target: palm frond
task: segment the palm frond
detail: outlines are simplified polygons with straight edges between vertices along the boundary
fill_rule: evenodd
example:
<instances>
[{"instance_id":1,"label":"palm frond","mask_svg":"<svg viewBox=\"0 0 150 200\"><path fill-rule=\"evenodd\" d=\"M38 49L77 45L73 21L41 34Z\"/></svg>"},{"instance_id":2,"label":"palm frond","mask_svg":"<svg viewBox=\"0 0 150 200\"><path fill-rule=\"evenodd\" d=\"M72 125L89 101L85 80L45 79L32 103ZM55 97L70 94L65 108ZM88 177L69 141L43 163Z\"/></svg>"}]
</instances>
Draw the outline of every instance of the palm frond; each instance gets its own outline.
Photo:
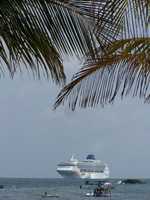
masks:
<instances>
[{"instance_id":1,"label":"palm frond","mask_svg":"<svg viewBox=\"0 0 150 200\"><path fill-rule=\"evenodd\" d=\"M149 12L150 6L150 1L148 0L128 0L127 6L124 14L123 24L124 22L123 33L123 37L126 38L146 37L148 37L149 31L149 26L148 28L149 20L149 16L150 16Z\"/></svg>"},{"instance_id":2,"label":"palm frond","mask_svg":"<svg viewBox=\"0 0 150 200\"><path fill-rule=\"evenodd\" d=\"M89 59L83 68L76 74L74 76L71 82L62 89L58 96L55 104L55 108L66 101L68 102L68 106L73 110L75 109L77 105L84 108L89 106L92 107L97 106L95 105L100 104L103 106L108 103L113 102L117 94L121 94L122 97L128 95L130 92L134 96L138 95L148 101L150 98L148 91L149 91L150 75L150 38L139 38L137 39L129 39L116 41L111 44L101 56L94 60Z\"/></svg>"},{"instance_id":3,"label":"palm frond","mask_svg":"<svg viewBox=\"0 0 150 200\"><path fill-rule=\"evenodd\" d=\"M0 34L1 52L0 57L1 55L2 60L6 65L12 77L16 70L20 68L23 63L28 67L29 66L32 72L39 77L42 69L46 76L51 75L54 80L58 83L64 80L65 76L63 71L63 67L61 58L57 50L50 40L48 35L40 23L38 17L36 17L33 11L31 11L29 6L26 1L12 1L0 1Z\"/></svg>"},{"instance_id":4,"label":"palm frond","mask_svg":"<svg viewBox=\"0 0 150 200\"><path fill-rule=\"evenodd\" d=\"M103 31L107 29L108 26L110 29L110 35L109 39L114 41L117 36L117 39L121 38L125 39L130 38L141 37L148 36L148 30L150 15L150 1L148 0L114 0L108 1L103 0L105 1L101 1L101 5L99 5L96 19L97 21L95 29L97 30L97 35L101 36L101 31ZM106 36L108 34L108 30L107 32Z\"/></svg>"},{"instance_id":5,"label":"palm frond","mask_svg":"<svg viewBox=\"0 0 150 200\"><path fill-rule=\"evenodd\" d=\"M2 50L0 55L3 63L5 63L11 75L13 75L16 70L21 69L22 63L36 75L40 76L42 70L48 78L50 74L57 84L58 83L62 82L65 78L62 61L63 54L71 55L84 56L88 53L89 54L94 55L95 44L95 38L93 32L93 23L94 19L89 11L85 11L72 4L72 1L46 0L16 0L12 1L8 0L0 2L0 41ZM84 1L81 1L80 4L81 6Z\"/></svg>"}]
</instances>

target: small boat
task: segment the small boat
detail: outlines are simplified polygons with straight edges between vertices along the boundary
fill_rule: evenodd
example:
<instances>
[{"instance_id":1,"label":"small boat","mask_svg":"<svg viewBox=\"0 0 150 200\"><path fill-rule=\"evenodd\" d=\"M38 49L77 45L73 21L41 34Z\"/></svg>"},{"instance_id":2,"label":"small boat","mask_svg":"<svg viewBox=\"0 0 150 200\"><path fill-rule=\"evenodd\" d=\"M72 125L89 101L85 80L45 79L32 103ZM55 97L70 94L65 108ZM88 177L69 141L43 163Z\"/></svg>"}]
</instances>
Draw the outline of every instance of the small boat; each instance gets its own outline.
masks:
<instances>
[{"instance_id":1,"label":"small boat","mask_svg":"<svg viewBox=\"0 0 150 200\"><path fill-rule=\"evenodd\" d=\"M87 197L93 197L94 195L94 193L93 192L89 192L84 195Z\"/></svg>"},{"instance_id":2,"label":"small boat","mask_svg":"<svg viewBox=\"0 0 150 200\"><path fill-rule=\"evenodd\" d=\"M59 195L57 194L50 194L44 193L44 194L40 196L43 198L59 198Z\"/></svg>"},{"instance_id":3,"label":"small boat","mask_svg":"<svg viewBox=\"0 0 150 200\"><path fill-rule=\"evenodd\" d=\"M87 197L107 197L111 196L111 194L112 184L108 182L104 182L106 183L102 184L95 188L93 192L89 192L84 195Z\"/></svg>"},{"instance_id":4,"label":"small boat","mask_svg":"<svg viewBox=\"0 0 150 200\"><path fill-rule=\"evenodd\" d=\"M88 197L109 197L111 195L107 194L102 194L95 196L93 192L88 192L90 193L86 193L85 196Z\"/></svg>"}]
</instances>

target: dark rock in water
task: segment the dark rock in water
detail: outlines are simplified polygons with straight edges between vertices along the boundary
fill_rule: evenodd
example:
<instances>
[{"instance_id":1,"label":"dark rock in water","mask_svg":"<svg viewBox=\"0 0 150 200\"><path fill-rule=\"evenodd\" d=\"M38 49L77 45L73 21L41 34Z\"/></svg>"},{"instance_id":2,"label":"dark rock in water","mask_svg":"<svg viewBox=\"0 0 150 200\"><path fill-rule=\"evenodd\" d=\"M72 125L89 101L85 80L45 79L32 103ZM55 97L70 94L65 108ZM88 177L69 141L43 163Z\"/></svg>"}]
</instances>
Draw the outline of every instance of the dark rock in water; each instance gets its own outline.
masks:
<instances>
[{"instance_id":1,"label":"dark rock in water","mask_svg":"<svg viewBox=\"0 0 150 200\"><path fill-rule=\"evenodd\" d=\"M3 189L5 187L2 185L0 185L0 189Z\"/></svg>"},{"instance_id":2,"label":"dark rock in water","mask_svg":"<svg viewBox=\"0 0 150 200\"><path fill-rule=\"evenodd\" d=\"M125 180L121 180L120 183L121 184L142 184L146 183L142 180L138 179L123 179Z\"/></svg>"},{"instance_id":3,"label":"dark rock in water","mask_svg":"<svg viewBox=\"0 0 150 200\"><path fill-rule=\"evenodd\" d=\"M89 185L89 181L87 181L86 180L85 185Z\"/></svg>"}]
</instances>

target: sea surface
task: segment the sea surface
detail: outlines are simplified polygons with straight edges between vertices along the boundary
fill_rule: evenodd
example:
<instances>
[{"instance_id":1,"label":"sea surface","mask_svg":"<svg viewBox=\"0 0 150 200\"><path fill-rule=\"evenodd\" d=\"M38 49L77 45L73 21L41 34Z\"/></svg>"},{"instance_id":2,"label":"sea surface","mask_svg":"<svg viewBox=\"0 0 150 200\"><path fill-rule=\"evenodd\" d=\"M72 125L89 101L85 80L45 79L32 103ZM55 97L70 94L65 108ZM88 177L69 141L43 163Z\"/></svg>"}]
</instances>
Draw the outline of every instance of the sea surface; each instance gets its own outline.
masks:
<instances>
[{"instance_id":1,"label":"sea surface","mask_svg":"<svg viewBox=\"0 0 150 200\"><path fill-rule=\"evenodd\" d=\"M39 179L7 178L0 178L0 185L2 185L5 187L2 189L0 189L0 200L41 200L45 199L46 200L50 199L55 200L95 200L93 199L107 200L111 198L109 197L86 197L85 194L92 191L94 187L89 185L84 185L84 181L75 180L77 181L61 179ZM145 179L145 184L131 184L119 185L117 184L118 180L116 179L112 179L110 180L112 183L114 188L112 190L111 199L114 200L150 200L150 179ZM45 191L49 194L55 194L59 195L59 198L54 197L48 198L42 198L41 196ZM80 185L82 185L82 188L80 188Z\"/></svg>"}]
</instances>

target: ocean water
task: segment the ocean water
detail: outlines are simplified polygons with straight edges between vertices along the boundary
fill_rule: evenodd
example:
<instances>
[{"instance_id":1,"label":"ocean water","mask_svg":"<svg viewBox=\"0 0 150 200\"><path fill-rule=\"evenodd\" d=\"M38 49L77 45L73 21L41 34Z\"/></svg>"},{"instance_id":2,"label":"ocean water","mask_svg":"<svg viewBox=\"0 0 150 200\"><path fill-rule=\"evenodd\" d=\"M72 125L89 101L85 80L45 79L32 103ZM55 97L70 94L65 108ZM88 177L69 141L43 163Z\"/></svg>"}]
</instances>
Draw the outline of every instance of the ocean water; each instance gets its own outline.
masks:
<instances>
[{"instance_id":1,"label":"ocean water","mask_svg":"<svg viewBox=\"0 0 150 200\"><path fill-rule=\"evenodd\" d=\"M92 200L96 199L107 200L111 198L109 197L86 197L85 194L92 191L94 186L91 186L83 185L84 181L78 181L80 180L72 181L74 180L56 179L25 179L19 178L21 179L9 178L0 178L0 185L4 185L4 189L0 189L0 200L41 200L45 199L62 200ZM144 184L132 184L118 185L117 183L118 179L113 179L109 181L111 181L114 187L112 190L111 199L114 200L150 200L150 179L146 179ZM49 194L58 194L59 198L54 197L48 198L42 198L41 196L45 191ZM80 185L82 185L82 187L80 190Z\"/></svg>"}]
</instances>

